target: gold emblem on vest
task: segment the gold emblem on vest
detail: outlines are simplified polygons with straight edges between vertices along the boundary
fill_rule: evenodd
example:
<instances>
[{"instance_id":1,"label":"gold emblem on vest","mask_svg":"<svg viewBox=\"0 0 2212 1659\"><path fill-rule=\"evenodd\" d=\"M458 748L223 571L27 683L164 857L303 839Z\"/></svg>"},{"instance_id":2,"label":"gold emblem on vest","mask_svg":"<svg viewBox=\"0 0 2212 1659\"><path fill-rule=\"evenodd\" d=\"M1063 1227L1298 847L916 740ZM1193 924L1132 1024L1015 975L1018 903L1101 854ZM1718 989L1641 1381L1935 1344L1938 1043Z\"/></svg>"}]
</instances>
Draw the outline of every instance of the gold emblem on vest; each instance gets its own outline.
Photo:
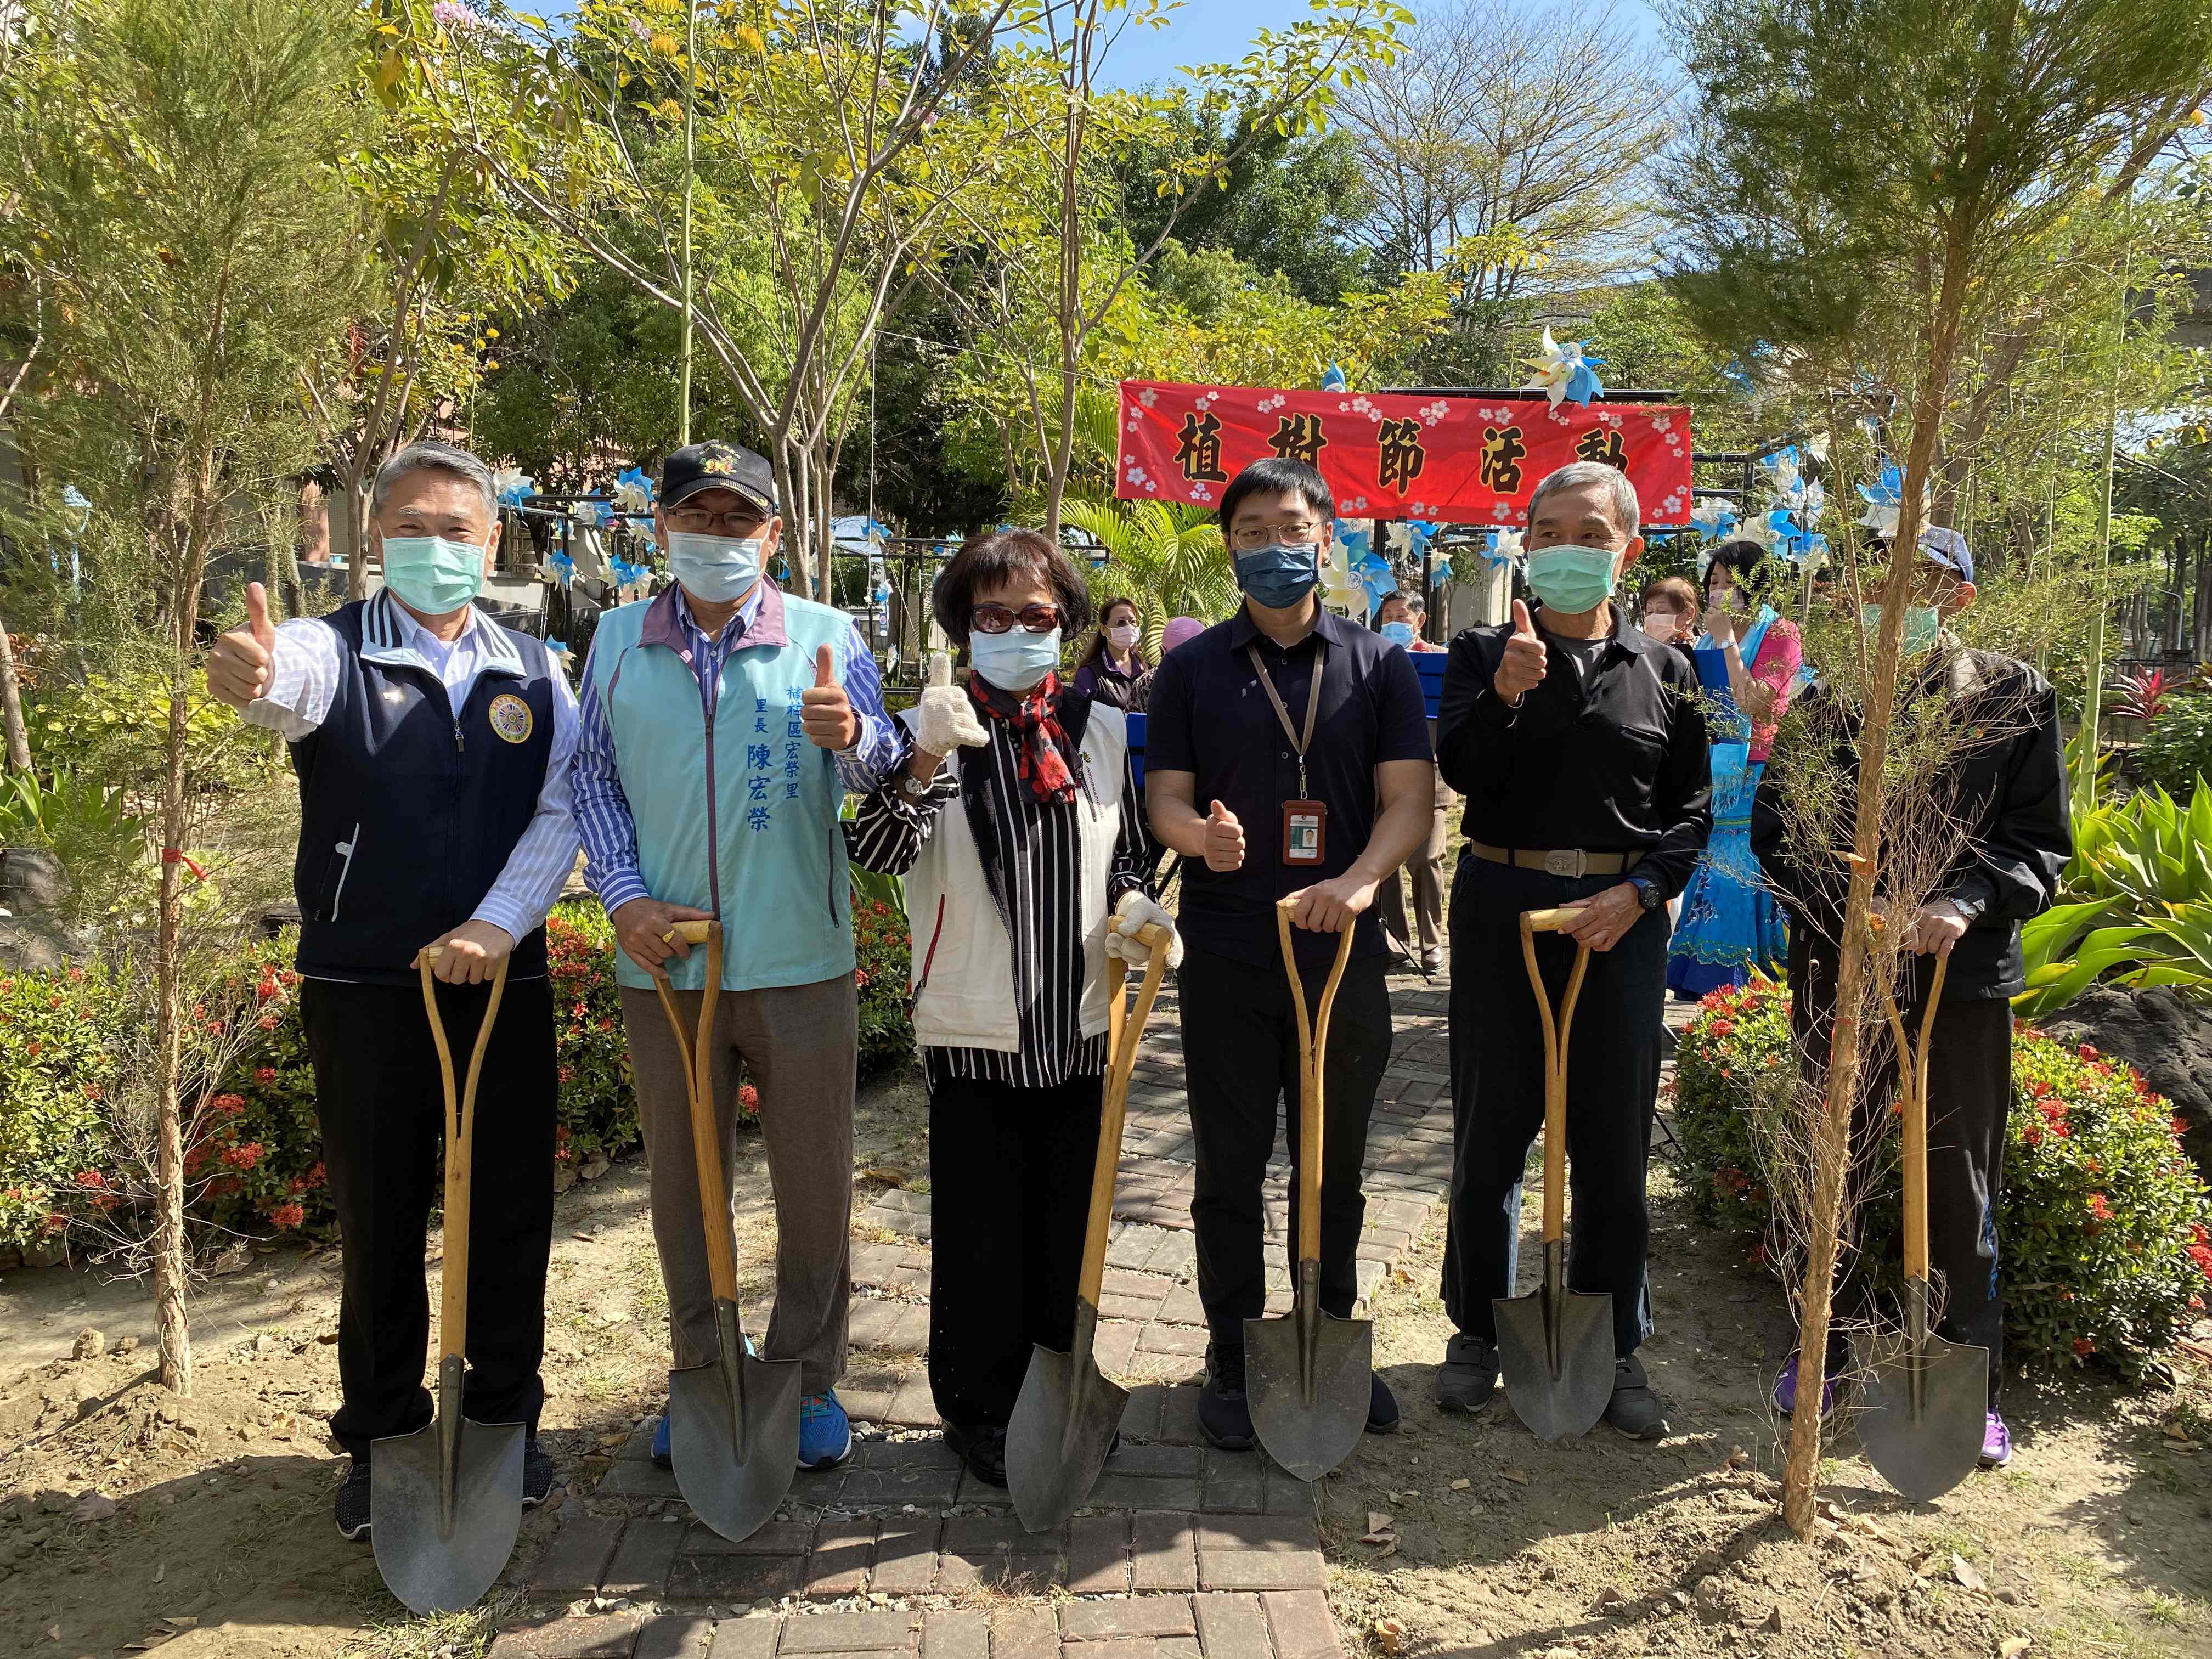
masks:
<instances>
[{"instance_id":1,"label":"gold emblem on vest","mask_svg":"<svg viewBox=\"0 0 2212 1659\"><path fill-rule=\"evenodd\" d=\"M534 721L531 708L524 699L513 694L501 694L492 701L488 712L489 721L495 734L511 744L520 744L528 740L533 730Z\"/></svg>"}]
</instances>

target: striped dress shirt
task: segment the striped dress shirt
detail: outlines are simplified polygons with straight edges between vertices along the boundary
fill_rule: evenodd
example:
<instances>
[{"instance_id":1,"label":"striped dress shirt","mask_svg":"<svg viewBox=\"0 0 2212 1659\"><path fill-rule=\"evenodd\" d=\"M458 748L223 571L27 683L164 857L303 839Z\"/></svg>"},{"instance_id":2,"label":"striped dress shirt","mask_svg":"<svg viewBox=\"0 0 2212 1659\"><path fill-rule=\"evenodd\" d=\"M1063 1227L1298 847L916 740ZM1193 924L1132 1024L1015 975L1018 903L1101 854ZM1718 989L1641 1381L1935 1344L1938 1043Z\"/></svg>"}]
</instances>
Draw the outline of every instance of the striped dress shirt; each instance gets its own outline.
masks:
<instances>
[{"instance_id":1,"label":"striped dress shirt","mask_svg":"<svg viewBox=\"0 0 2212 1659\"><path fill-rule=\"evenodd\" d=\"M556 659L552 674L554 728L536 812L471 919L495 924L519 941L541 925L574 866L580 838L572 809L571 764L579 740L578 704ZM363 647L409 656L444 685L453 708L460 710L483 668L495 664L520 672L522 661L500 627L471 605L461 632L449 646L430 633L385 589L380 589L368 602L362 622ZM295 743L317 730L329 713L347 647L324 620L288 620L276 629L268 691L243 711L244 719Z\"/></svg>"}]
</instances>

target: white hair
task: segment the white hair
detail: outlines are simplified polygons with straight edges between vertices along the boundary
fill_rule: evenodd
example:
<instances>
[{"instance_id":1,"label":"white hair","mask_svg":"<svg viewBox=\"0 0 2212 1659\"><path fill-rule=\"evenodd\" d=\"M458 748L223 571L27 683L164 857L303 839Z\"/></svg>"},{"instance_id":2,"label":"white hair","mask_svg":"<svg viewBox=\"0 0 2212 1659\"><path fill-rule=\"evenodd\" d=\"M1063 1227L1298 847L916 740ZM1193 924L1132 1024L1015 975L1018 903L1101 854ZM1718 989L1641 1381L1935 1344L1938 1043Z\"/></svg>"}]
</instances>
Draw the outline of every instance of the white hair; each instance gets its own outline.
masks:
<instances>
[{"instance_id":1,"label":"white hair","mask_svg":"<svg viewBox=\"0 0 2212 1659\"><path fill-rule=\"evenodd\" d=\"M434 441L422 441L409 445L390 458L378 471L372 489L372 512L380 513L394 484L407 474L422 471L440 471L456 477L474 486L483 496L488 517L496 518L497 498L490 471L482 460L459 447Z\"/></svg>"},{"instance_id":2,"label":"white hair","mask_svg":"<svg viewBox=\"0 0 2212 1659\"><path fill-rule=\"evenodd\" d=\"M1601 488L1607 495L1613 517L1629 539L1633 539L1640 531L1640 504L1633 483L1624 471L1601 461L1576 460L1553 471L1539 483L1529 498L1528 523L1533 526L1540 506L1552 494L1595 486Z\"/></svg>"}]
</instances>

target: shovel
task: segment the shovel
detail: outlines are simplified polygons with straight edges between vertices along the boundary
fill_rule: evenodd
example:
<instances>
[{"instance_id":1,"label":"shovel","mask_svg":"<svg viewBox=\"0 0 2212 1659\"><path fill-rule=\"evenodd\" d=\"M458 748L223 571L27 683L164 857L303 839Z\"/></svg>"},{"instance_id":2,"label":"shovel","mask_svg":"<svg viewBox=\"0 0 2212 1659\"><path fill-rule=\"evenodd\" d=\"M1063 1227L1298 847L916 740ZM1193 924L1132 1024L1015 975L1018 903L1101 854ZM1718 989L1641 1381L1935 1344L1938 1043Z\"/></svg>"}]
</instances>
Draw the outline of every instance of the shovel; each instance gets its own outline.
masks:
<instances>
[{"instance_id":1,"label":"shovel","mask_svg":"<svg viewBox=\"0 0 2212 1659\"><path fill-rule=\"evenodd\" d=\"M1066 1353L1036 1345L1006 1432L1006 1467L1012 1503L1025 1528L1038 1533L1055 1528L1090 1496L1127 1406L1127 1391L1102 1376L1092 1353L1128 1089L1144 1030L1166 966L1171 934L1155 924L1135 936L1152 951L1132 1019L1123 1019L1124 962L1115 957L1107 961L1111 1061L1103 1101L1084 1255L1079 1280L1072 1346Z\"/></svg>"},{"instance_id":2,"label":"shovel","mask_svg":"<svg viewBox=\"0 0 2212 1659\"><path fill-rule=\"evenodd\" d=\"M428 947L417 955L422 993L440 1066L445 1107L444 1222L440 1350L434 1419L417 1432L375 1439L370 1458L372 1543L380 1573L394 1596L417 1615L459 1611L474 1606L503 1571L517 1539L521 1514L526 1430L522 1423L488 1425L465 1420L463 1414L473 1116L480 1072L504 989L508 958L500 957L459 1103L450 1050L438 1006L432 963L441 951Z\"/></svg>"},{"instance_id":3,"label":"shovel","mask_svg":"<svg viewBox=\"0 0 2212 1659\"><path fill-rule=\"evenodd\" d=\"M1248 1401L1257 1438L1282 1468L1304 1481L1321 1480L1351 1453L1366 1425L1371 1397L1371 1323L1328 1316L1320 1306L1319 1267L1321 1188L1323 1163L1323 1071L1330 1012L1353 942L1353 928L1346 927L1310 1030L1304 989L1295 959L1291 915L1296 899L1279 901L1277 912L1280 947L1297 1013L1301 1049L1299 1196L1295 1304L1290 1316L1244 1321Z\"/></svg>"},{"instance_id":4,"label":"shovel","mask_svg":"<svg viewBox=\"0 0 2212 1659\"><path fill-rule=\"evenodd\" d=\"M744 1339L736 1297L736 1276L720 1146L714 1108L710 1042L724 957L720 923L700 921L677 924L687 943L705 943L708 957L696 1040L687 1033L665 975L656 975L656 987L686 1066L695 1160L699 1182L717 1338L716 1354L702 1364L670 1370L671 1452L680 1492L701 1521L732 1543L744 1540L768 1520L787 1496L797 1470L801 1369L796 1361L768 1361L751 1355Z\"/></svg>"},{"instance_id":5,"label":"shovel","mask_svg":"<svg viewBox=\"0 0 2212 1659\"><path fill-rule=\"evenodd\" d=\"M1611 1293L1572 1291L1566 1286L1565 1231L1566 1189L1565 1135L1567 1055L1571 1022L1589 959L1589 945L1580 943L1557 1020L1540 975L1534 936L1562 929L1577 913L1571 907L1523 912L1519 923L1524 960L1540 1018L1546 1059L1541 1285L1524 1297L1495 1298L1493 1307L1501 1375L1514 1412L1539 1439L1548 1441L1583 1436L1600 1420L1609 1401L1616 1373Z\"/></svg>"},{"instance_id":6,"label":"shovel","mask_svg":"<svg viewBox=\"0 0 2212 1659\"><path fill-rule=\"evenodd\" d=\"M1900 1494L1915 1502L1929 1502L1956 1486L1976 1468L1985 1433L1990 1356L1984 1346L1952 1343L1934 1334L1927 1212L1927 1056L1948 960L1938 956L1915 1048L1908 1045L1898 1005L1885 988L1887 1011L1897 1048L1903 1115L1903 1336L1863 1338L1856 1346L1863 1378L1857 1428L1863 1446L1875 1468Z\"/></svg>"}]
</instances>

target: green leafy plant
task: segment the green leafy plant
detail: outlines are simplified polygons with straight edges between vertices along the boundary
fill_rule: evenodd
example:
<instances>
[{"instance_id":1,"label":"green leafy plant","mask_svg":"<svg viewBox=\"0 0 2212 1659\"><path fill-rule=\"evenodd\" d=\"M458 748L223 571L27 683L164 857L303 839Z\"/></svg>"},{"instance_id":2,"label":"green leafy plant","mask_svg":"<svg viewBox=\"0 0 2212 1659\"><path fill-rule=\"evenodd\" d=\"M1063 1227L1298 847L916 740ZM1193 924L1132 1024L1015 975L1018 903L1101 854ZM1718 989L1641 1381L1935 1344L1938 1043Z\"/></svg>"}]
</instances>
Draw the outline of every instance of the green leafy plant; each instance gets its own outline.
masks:
<instances>
[{"instance_id":1,"label":"green leafy plant","mask_svg":"<svg viewBox=\"0 0 2212 1659\"><path fill-rule=\"evenodd\" d=\"M1131 502L1073 496L1061 505L1064 522L1094 538L1108 550L1107 562L1092 569L1090 578L1095 600L1127 598L1139 605L1147 647L1156 659L1166 620L1181 614L1208 619L1225 615L1238 601L1233 566L1213 514L1203 507L1150 501Z\"/></svg>"},{"instance_id":2,"label":"green leafy plant","mask_svg":"<svg viewBox=\"0 0 2212 1659\"><path fill-rule=\"evenodd\" d=\"M2075 851L2062 878L2062 902L2024 926L2021 935L2028 987L2014 1004L2025 1018L2045 1018L2102 979L2129 986L2170 985L2203 995L2212 985L2212 793L2198 789L2185 807L2156 785L2122 803L2106 802L2076 818Z\"/></svg>"},{"instance_id":3,"label":"green leafy plant","mask_svg":"<svg viewBox=\"0 0 2212 1659\"><path fill-rule=\"evenodd\" d=\"M2168 1348L2212 1292L2212 1208L2180 1143L2182 1127L2132 1068L2107 1060L2087 1045L2071 1048L2017 1021L2012 1046L2014 1087L1997 1225L2003 1255L2008 1356L2076 1364L2098 1356L2131 1373ZM1769 1192L1771 1092L1793 1066L1787 991L1758 984L1711 994L1679 1040L1674 1107L1692 1208L1707 1223L1748 1235L1752 1259L1764 1262L1773 1212ZM1881 1284L1894 1285L1899 1215L1893 1178L1858 1210L1858 1243ZM1890 1149L1854 1149L1880 1167Z\"/></svg>"},{"instance_id":4,"label":"green leafy plant","mask_svg":"<svg viewBox=\"0 0 2212 1659\"><path fill-rule=\"evenodd\" d=\"M855 902L853 919L858 994L858 1068L863 1077L910 1061L915 1050L908 997L910 946L907 920L901 908L880 898Z\"/></svg>"},{"instance_id":5,"label":"green leafy plant","mask_svg":"<svg viewBox=\"0 0 2212 1659\"><path fill-rule=\"evenodd\" d=\"M2212 692L2198 692L2170 697L2156 720L2148 726L2134 760L2135 771L2144 782L2155 785L2185 800L2199 787L2202 775L2212 773Z\"/></svg>"}]
</instances>

